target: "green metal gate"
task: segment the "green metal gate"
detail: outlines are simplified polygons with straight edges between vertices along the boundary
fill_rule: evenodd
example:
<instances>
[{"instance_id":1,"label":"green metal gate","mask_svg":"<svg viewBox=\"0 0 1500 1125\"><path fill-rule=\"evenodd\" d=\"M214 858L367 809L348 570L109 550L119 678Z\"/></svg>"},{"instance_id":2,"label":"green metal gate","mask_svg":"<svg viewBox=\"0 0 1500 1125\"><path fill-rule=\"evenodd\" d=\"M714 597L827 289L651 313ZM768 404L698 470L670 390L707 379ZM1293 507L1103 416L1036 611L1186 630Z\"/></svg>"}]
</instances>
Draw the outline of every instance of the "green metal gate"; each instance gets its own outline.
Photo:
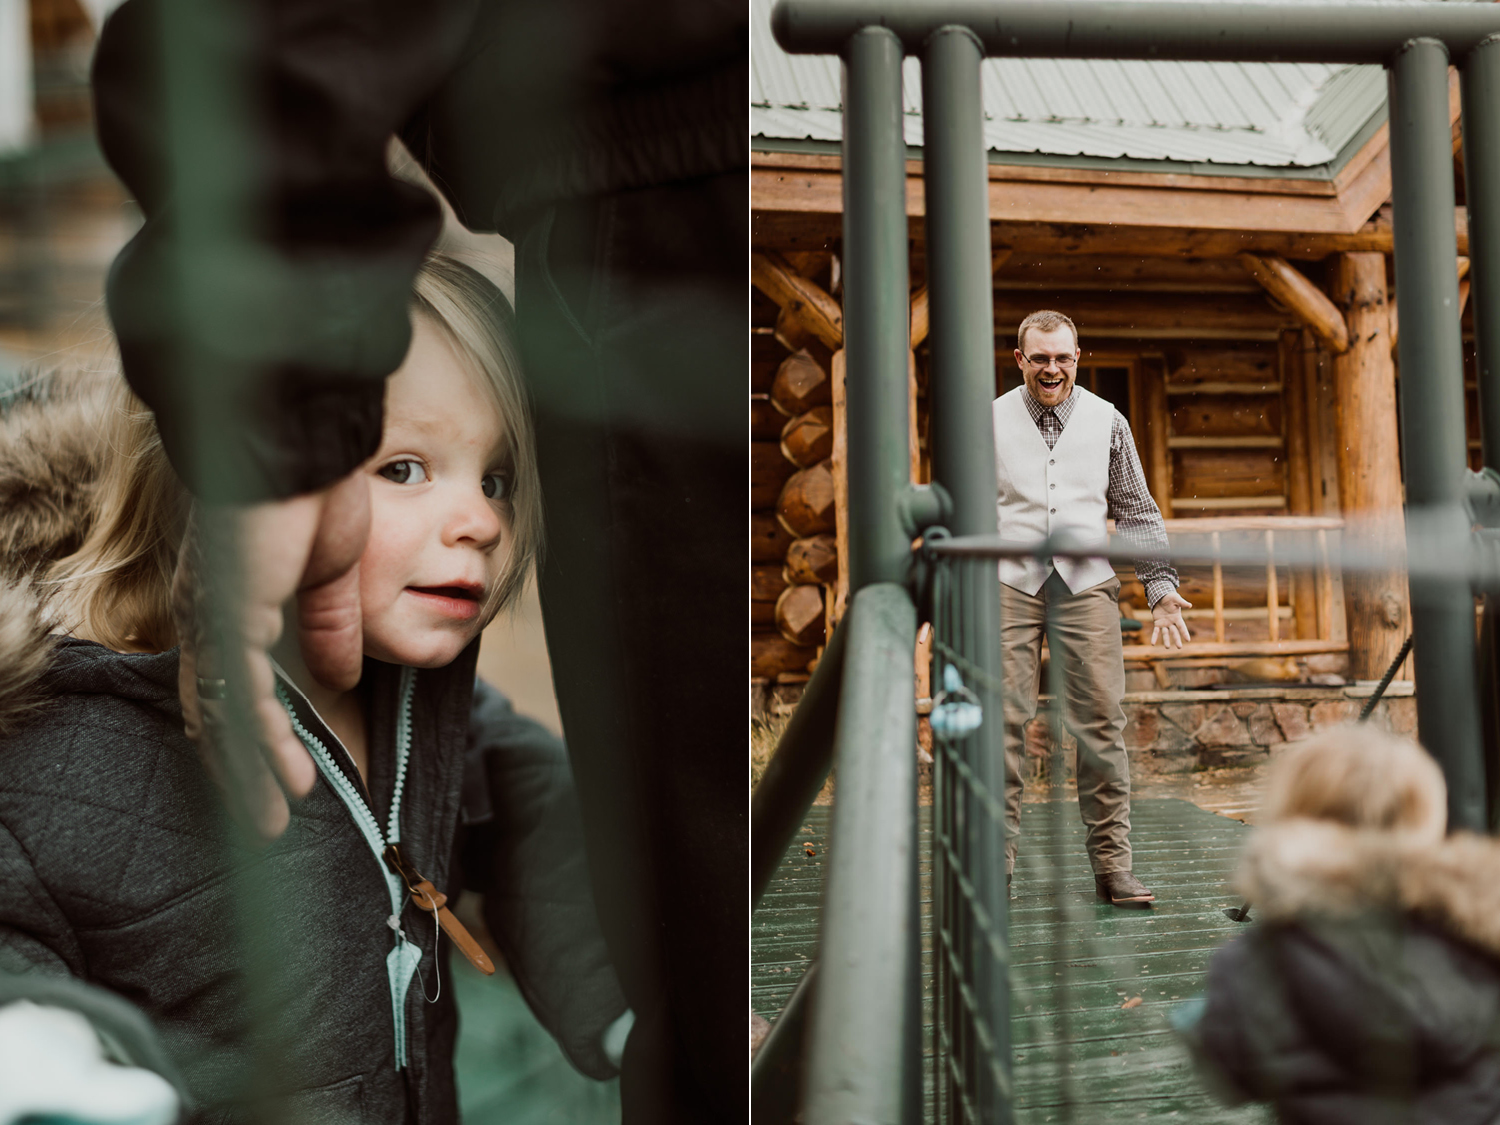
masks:
<instances>
[{"instance_id":1,"label":"green metal gate","mask_svg":"<svg viewBox=\"0 0 1500 1125\"><path fill-rule=\"evenodd\" d=\"M1007 555L1081 555L1078 542L1006 543L997 539L990 409L996 383L980 65L985 56L1378 63L1388 69L1397 287L1402 295L1401 408L1419 727L1448 779L1450 825L1482 831L1489 825L1473 613L1473 592L1493 588L1500 572L1473 531L1475 508L1495 499L1497 476L1465 481L1462 370L1447 73L1450 61L1461 70L1471 256L1485 465L1500 468L1500 214L1500 10L1484 4L1204 4L1094 0L779 0L772 17L777 41L790 53L838 54L844 60L844 241L851 604L753 801L752 872L758 899L833 759L840 769L818 959L773 1029L752 1070L755 1121L785 1121L799 1108L808 1125L921 1120L919 944L916 927L916 769L910 696L918 615L929 615L937 634L935 672L955 666L988 718L976 731L938 746L933 833L937 1112L942 1121L1000 1123L1011 1119L1007 905L1004 883L998 591L993 561ZM908 484L906 375L908 270L901 76L907 54L921 58L931 331L933 488ZM1346 568L1382 563L1348 551Z\"/></svg>"}]
</instances>

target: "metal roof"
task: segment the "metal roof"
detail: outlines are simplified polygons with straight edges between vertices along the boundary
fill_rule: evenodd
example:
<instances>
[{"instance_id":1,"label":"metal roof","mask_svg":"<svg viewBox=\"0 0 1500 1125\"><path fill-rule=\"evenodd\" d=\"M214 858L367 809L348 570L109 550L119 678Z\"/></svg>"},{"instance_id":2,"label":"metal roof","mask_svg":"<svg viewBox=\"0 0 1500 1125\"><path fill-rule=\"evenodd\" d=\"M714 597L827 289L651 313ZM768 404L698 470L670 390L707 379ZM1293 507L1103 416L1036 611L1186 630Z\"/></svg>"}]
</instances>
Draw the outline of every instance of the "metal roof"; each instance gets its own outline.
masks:
<instances>
[{"instance_id":1,"label":"metal roof","mask_svg":"<svg viewBox=\"0 0 1500 1125\"><path fill-rule=\"evenodd\" d=\"M981 70L986 142L991 153L1017 154L1028 162L1081 158L1210 166L1194 170L1227 172L1229 166L1284 175L1332 176L1351 152L1386 118L1386 81L1382 67L1319 64L1020 59L986 59ZM768 23L772 0L752 0L752 133L757 148L799 147L785 142L839 142L841 135L840 61L830 56L787 55L775 42ZM909 147L922 146L920 67L909 57L904 66L905 136Z\"/></svg>"}]
</instances>

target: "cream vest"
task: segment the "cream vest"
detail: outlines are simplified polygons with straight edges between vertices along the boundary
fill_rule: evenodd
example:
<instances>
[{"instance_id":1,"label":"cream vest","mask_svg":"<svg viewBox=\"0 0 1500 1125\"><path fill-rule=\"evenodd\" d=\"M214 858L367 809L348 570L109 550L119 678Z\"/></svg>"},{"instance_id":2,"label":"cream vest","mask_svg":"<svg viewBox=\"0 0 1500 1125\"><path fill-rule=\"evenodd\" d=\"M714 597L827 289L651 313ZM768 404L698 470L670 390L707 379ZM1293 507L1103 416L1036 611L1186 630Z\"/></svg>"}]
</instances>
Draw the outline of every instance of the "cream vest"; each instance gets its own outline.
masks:
<instances>
[{"instance_id":1,"label":"cream vest","mask_svg":"<svg viewBox=\"0 0 1500 1125\"><path fill-rule=\"evenodd\" d=\"M1076 401L1069 420L1054 448L1050 450L1023 402L1024 387L1017 388L996 399L993 405L998 501L999 535L1011 540L1036 541L1063 528L1074 531L1091 541L1106 537L1108 475L1114 406L1076 384L1071 394ZM1001 582L1035 597L1054 566L1072 593L1078 593L1115 577L1113 568L1106 558L1070 559L1029 559L1001 559L998 572Z\"/></svg>"}]
</instances>

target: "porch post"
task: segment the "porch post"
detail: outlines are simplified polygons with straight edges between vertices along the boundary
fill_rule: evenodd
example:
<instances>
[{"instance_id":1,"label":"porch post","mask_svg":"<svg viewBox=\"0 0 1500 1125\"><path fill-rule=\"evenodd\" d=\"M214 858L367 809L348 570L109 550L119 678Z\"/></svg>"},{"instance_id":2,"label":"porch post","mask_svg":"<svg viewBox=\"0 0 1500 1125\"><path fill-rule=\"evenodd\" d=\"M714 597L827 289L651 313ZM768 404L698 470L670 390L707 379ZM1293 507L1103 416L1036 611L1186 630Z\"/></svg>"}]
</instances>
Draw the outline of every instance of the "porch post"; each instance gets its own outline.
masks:
<instances>
[{"instance_id":1,"label":"porch post","mask_svg":"<svg viewBox=\"0 0 1500 1125\"><path fill-rule=\"evenodd\" d=\"M1424 535L1451 538L1456 548L1469 540L1462 508L1465 435L1455 233L1452 218L1455 202L1448 107L1447 50L1437 39L1412 39L1397 53L1390 66L1390 128L1396 280L1401 312L1399 351L1402 381L1400 400L1408 519L1422 518ZM1474 604L1468 584L1415 578L1411 582L1419 737L1442 765L1448 784L1449 828L1485 831L1485 787L1477 693Z\"/></svg>"},{"instance_id":2,"label":"porch post","mask_svg":"<svg viewBox=\"0 0 1500 1125\"><path fill-rule=\"evenodd\" d=\"M1348 526L1345 542L1355 551L1382 552L1387 562L1373 570L1350 569L1343 574L1351 679L1379 679L1397 654L1411 626L1406 576L1402 567L1405 539L1401 516L1402 485L1399 455L1395 369L1391 354L1384 254L1363 252L1341 254L1336 261L1332 288L1334 301L1344 312L1351 346L1347 352L1332 357L1336 391L1337 453L1340 498Z\"/></svg>"}]
</instances>

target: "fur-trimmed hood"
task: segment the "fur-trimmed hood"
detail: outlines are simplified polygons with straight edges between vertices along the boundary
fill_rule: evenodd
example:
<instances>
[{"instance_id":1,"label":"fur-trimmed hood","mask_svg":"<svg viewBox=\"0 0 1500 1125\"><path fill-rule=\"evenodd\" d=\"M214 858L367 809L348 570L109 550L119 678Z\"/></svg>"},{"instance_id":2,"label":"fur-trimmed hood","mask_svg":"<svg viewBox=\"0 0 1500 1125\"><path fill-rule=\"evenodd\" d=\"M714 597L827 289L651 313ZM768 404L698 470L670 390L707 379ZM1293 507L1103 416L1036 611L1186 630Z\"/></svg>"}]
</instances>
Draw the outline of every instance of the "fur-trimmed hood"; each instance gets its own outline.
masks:
<instances>
[{"instance_id":1,"label":"fur-trimmed hood","mask_svg":"<svg viewBox=\"0 0 1500 1125\"><path fill-rule=\"evenodd\" d=\"M1349 1125L1398 1120L1417 1125L1493 1125L1500 1120L1500 1047L1493 1030L1500 1026L1500 892L1494 876L1500 856L1500 842L1468 834L1439 839L1359 831L1329 821L1288 820L1256 829L1235 880L1260 919L1217 949L1208 966L1205 1003L1185 1015L1179 1026L1213 1087L1230 1101L1272 1101L1278 1121L1300 1125Z\"/></svg>"},{"instance_id":2,"label":"fur-trimmed hood","mask_svg":"<svg viewBox=\"0 0 1500 1125\"><path fill-rule=\"evenodd\" d=\"M107 404L107 376L60 372L25 378L18 386L0 389L0 733L10 729L39 703L38 682L51 660L54 647L44 588L35 579L45 568L78 548L92 524L94 492L104 459L100 433Z\"/></svg>"},{"instance_id":3,"label":"fur-trimmed hood","mask_svg":"<svg viewBox=\"0 0 1500 1125\"><path fill-rule=\"evenodd\" d=\"M1363 831L1328 821L1291 820L1255 829L1236 875L1236 886L1264 921L1287 921L1314 916L1342 918L1374 911L1408 914L1500 958L1500 840L1464 833L1437 840L1415 840L1396 833Z\"/></svg>"}]
</instances>

